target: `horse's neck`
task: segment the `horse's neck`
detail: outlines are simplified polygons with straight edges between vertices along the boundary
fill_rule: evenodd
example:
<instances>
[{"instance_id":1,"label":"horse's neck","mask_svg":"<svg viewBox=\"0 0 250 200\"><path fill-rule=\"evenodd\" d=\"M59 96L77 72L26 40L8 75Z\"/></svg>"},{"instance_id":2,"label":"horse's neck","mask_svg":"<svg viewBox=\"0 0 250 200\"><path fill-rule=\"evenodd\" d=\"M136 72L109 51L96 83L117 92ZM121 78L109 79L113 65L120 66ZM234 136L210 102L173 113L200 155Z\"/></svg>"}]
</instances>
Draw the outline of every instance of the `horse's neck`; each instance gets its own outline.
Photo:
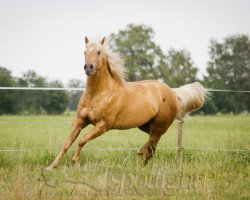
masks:
<instances>
[{"instance_id":1,"label":"horse's neck","mask_svg":"<svg viewBox=\"0 0 250 200\"><path fill-rule=\"evenodd\" d=\"M102 89L103 91L103 85L105 84L103 80L102 82L100 75L99 77L99 74L94 75L96 76L87 77L86 92L92 96L95 94L96 94L100 92L101 92Z\"/></svg>"},{"instance_id":2,"label":"horse's neck","mask_svg":"<svg viewBox=\"0 0 250 200\"><path fill-rule=\"evenodd\" d=\"M86 91L88 95L92 96L92 97L101 93L107 90L112 89L110 87L114 86L115 82L108 70L106 66L102 66L101 70L97 72L94 76L88 76L87 78Z\"/></svg>"}]
</instances>

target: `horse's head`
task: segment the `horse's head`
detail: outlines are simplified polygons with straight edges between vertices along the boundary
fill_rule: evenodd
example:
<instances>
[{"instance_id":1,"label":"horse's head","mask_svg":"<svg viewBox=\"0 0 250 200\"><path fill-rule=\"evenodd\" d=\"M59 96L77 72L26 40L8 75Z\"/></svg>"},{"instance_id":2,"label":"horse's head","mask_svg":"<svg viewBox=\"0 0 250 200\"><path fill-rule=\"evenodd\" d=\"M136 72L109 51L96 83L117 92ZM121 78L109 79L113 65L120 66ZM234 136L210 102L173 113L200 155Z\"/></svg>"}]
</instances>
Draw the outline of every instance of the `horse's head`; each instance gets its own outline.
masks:
<instances>
[{"instance_id":1,"label":"horse's head","mask_svg":"<svg viewBox=\"0 0 250 200\"><path fill-rule=\"evenodd\" d=\"M91 76L95 75L97 71L98 71L101 69L102 63L103 54L104 54L103 46L105 39L105 37L103 37L101 41L97 43L93 43L89 41L87 37L85 37L85 43L86 49L84 53L85 55L85 63L84 68L86 75Z\"/></svg>"}]
</instances>

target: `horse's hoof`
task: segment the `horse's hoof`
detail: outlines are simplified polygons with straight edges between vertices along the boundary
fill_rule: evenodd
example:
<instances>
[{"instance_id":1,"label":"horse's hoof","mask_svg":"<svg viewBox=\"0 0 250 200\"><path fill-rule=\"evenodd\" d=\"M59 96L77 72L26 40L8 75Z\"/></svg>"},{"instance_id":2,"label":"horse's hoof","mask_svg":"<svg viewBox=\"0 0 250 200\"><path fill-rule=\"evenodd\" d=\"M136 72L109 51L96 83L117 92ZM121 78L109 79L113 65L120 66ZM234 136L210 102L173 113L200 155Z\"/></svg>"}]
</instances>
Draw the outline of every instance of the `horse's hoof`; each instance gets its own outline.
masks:
<instances>
[{"instance_id":1,"label":"horse's hoof","mask_svg":"<svg viewBox=\"0 0 250 200\"><path fill-rule=\"evenodd\" d=\"M49 171L53 171L55 169L51 166L48 167L44 170Z\"/></svg>"},{"instance_id":2,"label":"horse's hoof","mask_svg":"<svg viewBox=\"0 0 250 200\"><path fill-rule=\"evenodd\" d=\"M72 160L72 167L75 168L79 168L80 167L80 163L77 161L73 159Z\"/></svg>"},{"instance_id":3,"label":"horse's hoof","mask_svg":"<svg viewBox=\"0 0 250 200\"><path fill-rule=\"evenodd\" d=\"M80 163L78 162L75 163L71 166L76 169L80 168Z\"/></svg>"},{"instance_id":4,"label":"horse's hoof","mask_svg":"<svg viewBox=\"0 0 250 200\"><path fill-rule=\"evenodd\" d=\"M137 151L137 155L140 156L144 155L143 154L143 151L141 149Z\"/></svg>"}]
</instances>

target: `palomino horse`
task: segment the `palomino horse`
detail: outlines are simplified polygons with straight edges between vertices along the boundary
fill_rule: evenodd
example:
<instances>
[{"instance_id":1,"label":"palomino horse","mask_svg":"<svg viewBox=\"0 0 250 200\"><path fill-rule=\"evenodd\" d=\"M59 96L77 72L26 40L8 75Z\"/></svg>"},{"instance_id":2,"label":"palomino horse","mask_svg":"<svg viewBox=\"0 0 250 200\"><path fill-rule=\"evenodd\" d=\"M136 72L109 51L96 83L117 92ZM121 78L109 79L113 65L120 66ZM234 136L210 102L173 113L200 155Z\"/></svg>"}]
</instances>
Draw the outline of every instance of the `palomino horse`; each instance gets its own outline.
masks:
<instances>
[{"instance_id":1,"label":"palomino horse","mask_svg":"<svg viewBox=\"0 0 250 200\"><path fill-rule=\"evenodd\" d=\"M172 89L167 85L158 81L151 80L136 82L126 82L124 78L124 72L123 61L118 54L104 48L105 37L99 43L92 43L85 36L85 45L86 45L84 70L87 76L87 83L85 92L80 99L70 133L57 157L46 170L52 170L58 166L59 162L64 154L69 148L78 136L81 130L89 124L93 124L94 128L81 138L79 141L77 150L72 160L73 165L78 163L80 152L83 146L88 142L95 138L100 136L111 129L127 129L136 127L149 134L149 138L145 145L137 152L146 161L151 158L155 152L157 144L161 137L167 130L176 118L182 120L186 114L201 107L204 103L206 94L206 90L201 84L197 83L186 85L176 89Z\"/></svg>"}]
</instances>

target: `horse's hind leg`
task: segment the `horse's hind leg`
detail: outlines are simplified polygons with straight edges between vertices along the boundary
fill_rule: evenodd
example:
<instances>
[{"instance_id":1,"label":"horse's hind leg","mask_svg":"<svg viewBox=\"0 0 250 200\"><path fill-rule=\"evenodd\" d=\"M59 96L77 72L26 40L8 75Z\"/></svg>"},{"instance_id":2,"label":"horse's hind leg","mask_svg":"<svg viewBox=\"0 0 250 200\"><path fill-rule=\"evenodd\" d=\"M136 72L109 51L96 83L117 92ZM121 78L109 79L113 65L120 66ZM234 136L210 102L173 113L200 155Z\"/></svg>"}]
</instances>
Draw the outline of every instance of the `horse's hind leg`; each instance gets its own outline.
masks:
<instances>
[{"instance_id":1,"label":"horse's hind leg","mask_svg":"<svg viewBox=\"0 0 250 200\"><path fill-rule=\"evenodd\" d=\"M143 159L144 164L147 164L148 160L152 158L155 152L156 148L157 145L160 139L162 134L152 133L150 133L149 139L144 145L138 152L138 155L142 157Z\"/></svg>"},{"instance_id":2,"label":"horse's hind leg","mask_svg":"<svg viewBox=\"0 0 250 200\"><path fill-rule=\"evenodd\" d=\"M147 165L148 160L152 158L155 152L156 148L157 145L161 137L167 130L172 123L172 121L163 120L163 118L160 118L160 119L156 117L155 119L151 121L150 125L150 127L148 123L147 127L149 128L149 139L144 145L138 152L138 155L142 157L145 165L146 163Z\"/></svg>"}]
</instances>

